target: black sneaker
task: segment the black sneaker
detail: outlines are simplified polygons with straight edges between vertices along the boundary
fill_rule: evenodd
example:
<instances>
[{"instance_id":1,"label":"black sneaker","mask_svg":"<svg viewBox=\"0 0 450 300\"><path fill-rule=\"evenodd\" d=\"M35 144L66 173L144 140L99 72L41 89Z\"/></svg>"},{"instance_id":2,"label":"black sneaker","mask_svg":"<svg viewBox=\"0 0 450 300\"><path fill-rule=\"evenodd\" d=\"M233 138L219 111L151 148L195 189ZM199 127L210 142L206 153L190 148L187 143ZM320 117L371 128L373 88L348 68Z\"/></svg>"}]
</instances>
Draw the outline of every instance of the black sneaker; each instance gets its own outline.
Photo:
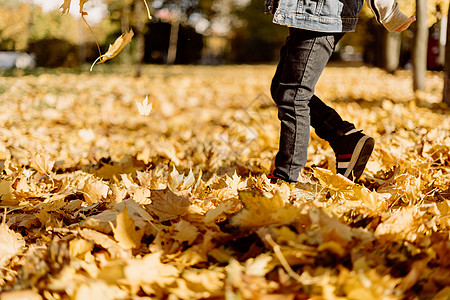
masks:
<instances>
[{"instance_id":1,"label":"black sneaker","mask_svg":"<svg viewBox=\"0 0 450 300\"><path fill-rule=\"evenodd\" d=\"M267 177L271 180L269 181L273 184L277 183L277 181L281 178L279 178L271 173L266 175L268 176Z\"/></svg>"},{"instance_id":2,"label":"black sneaker","mask_svg":"<svg viewBox=\"0 0 450 300\"><path fill-rule=\"evenodd\" d=\"M288 181L280 178L280 177L273 175L273 173L268 173L270 174L267 174L268 179L270 179L270 183L275 184L279 182L280 180L280 182L284 182L288 184L294 184L295 186L296 182L297 181L293 182L295 181Z\"/></svg>"},{"instance_id":3,"label":"black sneaker","mask_svg":"<svg viewBox=\"0 0 450 300\"><path fill-rule=\"evenodd\" d=\"M375 142L373 138L360 132L361 131L351 130L346 134L331 141L330 144L336 155L336 172L346 177L351 180L356 181L359 179L363 172L373 150Z\"/></svg>"}]
</instances>

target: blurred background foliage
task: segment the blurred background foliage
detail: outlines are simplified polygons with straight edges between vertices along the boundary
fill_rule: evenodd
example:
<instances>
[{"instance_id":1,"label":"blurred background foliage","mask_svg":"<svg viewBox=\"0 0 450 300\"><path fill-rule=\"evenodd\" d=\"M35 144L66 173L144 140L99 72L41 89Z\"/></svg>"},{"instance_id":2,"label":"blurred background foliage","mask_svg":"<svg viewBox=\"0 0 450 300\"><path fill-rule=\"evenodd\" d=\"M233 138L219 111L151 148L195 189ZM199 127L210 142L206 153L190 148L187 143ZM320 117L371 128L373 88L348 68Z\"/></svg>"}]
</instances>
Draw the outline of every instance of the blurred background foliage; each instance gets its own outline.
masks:
<instances>
[{"instance_id":1,"label":"blurred background foliage","mask_svg":"<svg viewBox=\"0 0 450 300\"><path fill-rule=\"evenodd\" d=\"M72 9L73 15L63 15L56 9L63 1L55 1L55 11L43 11L35 0L2 0L0 4L0 51L23 51L34 54L38 66L53 67L76 67L88 62L92 62L99 55L96 44L97 39L103 54L121 33L131 28L136 33L130 46L111 63L147 63L192 64L249 63L276 62L278 58L279 47L283 44L287 34L286 28L273 24L270 15L263 14L264 0L154 0L149 3L153 19L149 20L142 0L102 0L106 8L102 20L89 24L95 34L95 38L81 19L76 16L77 10ZM376 23L370 10L365 6L355 33L346 35L339 45L333 59L338 60L364 62L393 71L400 67L408 68L410 64L412 43L414 28L403 33L387 33L383 27ZM442 69L445 41L443 32L447 23L448 0L428 0L429 50L429 69ZM409 14L415 14L415 1L400 0L400 4L403 10ZM89 7L84 9L89 13Z\"/></svg>"}]
</instances>

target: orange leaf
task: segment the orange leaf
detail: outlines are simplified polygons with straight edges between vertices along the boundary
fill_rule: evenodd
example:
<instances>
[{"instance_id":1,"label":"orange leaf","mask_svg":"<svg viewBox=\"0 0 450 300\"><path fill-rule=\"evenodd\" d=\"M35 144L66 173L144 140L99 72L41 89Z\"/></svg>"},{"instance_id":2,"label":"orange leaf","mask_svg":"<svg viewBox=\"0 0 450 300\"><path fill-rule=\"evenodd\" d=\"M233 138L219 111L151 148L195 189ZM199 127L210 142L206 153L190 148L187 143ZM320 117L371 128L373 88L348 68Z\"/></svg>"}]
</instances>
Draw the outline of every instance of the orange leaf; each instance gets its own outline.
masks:
<instances>
[{"instance_id":1,"label":"orange leaf","mask_svg":"<svg viewBox=\"0 0 450 300\"><path fill-rule=\"evenodd\" d=\"M64 3L58 8L61 9L62 9L62 15L67 14L68 14L69 10L70 10L71 0L64 0Z\"/></svg>"},{"instance_id":2,"label":"orange leaf","mask_svg":"<svg viewBox=\"0 0 450 300\"><path fill-rule=\"evenodd\" d=\"M100 63L106 62L105 61L113 58L118 55L121 51L131 40L134 34L134 33L131 28L130 31L127 32L118 37L114 43L114 44L109 46L107 53L101 56L100 61Z\"/></svg>"}]
</instances>

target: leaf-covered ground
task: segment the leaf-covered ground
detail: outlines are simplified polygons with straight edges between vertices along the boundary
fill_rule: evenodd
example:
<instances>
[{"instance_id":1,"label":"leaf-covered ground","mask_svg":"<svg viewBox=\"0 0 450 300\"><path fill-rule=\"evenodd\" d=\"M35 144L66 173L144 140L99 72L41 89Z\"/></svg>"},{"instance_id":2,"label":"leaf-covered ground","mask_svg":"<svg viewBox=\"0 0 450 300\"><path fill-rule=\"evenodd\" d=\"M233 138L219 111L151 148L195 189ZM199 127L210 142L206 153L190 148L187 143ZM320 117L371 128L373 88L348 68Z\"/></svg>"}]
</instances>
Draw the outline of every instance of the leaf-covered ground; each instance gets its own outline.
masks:
<instances>
[{"instance_id":1,"label":"leaf-covered ground","mask_svg":"<svg viewBox=\"0 0 450 300\"><path fill-rule=\"evenodd\" d=\"M337 66L326 69L317 87L317 94L376 140L374 153L359 185L333 174L334 156L328 144L312 133L308 163L297 185L271 184L266 176L277 148L278 126L275 108L267 93L274 66L169 67L147 66L141 78L134 78L128 68L101 69L80 74L56 72L2 78L0 82L0 160L1 172L0 279L1 299L155 299L450 299L450 124L449 109L441 105L442 73L428 73L428 91L415 96L412 91L410 73L401 71L391 76L380 70L363 67L346 68ZM148 94L153 107L149 116L140 115L136 105Z\"/></svg>"}]
</instances>

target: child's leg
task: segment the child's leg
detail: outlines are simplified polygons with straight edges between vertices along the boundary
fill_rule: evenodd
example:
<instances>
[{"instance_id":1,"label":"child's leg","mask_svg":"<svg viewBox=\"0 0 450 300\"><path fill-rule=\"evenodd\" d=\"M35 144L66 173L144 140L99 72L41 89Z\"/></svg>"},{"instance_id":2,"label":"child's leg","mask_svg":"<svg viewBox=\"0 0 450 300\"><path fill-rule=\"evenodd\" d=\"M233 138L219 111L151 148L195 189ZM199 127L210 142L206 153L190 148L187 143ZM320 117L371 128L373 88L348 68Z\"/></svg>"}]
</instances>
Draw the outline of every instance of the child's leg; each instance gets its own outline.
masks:
<instances>
[{"instance_id":1,"label":"child's leg","mask_svg":"<svg viewBox=\"0 0 450 300\"><path fill-rule=\"evenodd\" d=\"M314 87L333 51L336 42L343 34L322 33L290 28L290 33L282 50L280 61L271 89L273 96L278 108L278 116L281 122L281 129L279 151L276 156L274 175L286 181L295 182L301 169L305 166L309 139L310 109L309 103L314 93Z\"/></svg>"},{"instance_id":2,"label":"child's leg","mask_svg":"<svg viewBox=\"0 0 450 300\"><path fill-rule=\"evenodd\" d=\"M320 99L314 94L309 103L310 111L311 125L315 130L316 134L321 138L328 141L333 138L340 136L353 129L356 127L351 123L343 120L337 112L332 108L328 106Z\"/></svg>"}]
</instances>

